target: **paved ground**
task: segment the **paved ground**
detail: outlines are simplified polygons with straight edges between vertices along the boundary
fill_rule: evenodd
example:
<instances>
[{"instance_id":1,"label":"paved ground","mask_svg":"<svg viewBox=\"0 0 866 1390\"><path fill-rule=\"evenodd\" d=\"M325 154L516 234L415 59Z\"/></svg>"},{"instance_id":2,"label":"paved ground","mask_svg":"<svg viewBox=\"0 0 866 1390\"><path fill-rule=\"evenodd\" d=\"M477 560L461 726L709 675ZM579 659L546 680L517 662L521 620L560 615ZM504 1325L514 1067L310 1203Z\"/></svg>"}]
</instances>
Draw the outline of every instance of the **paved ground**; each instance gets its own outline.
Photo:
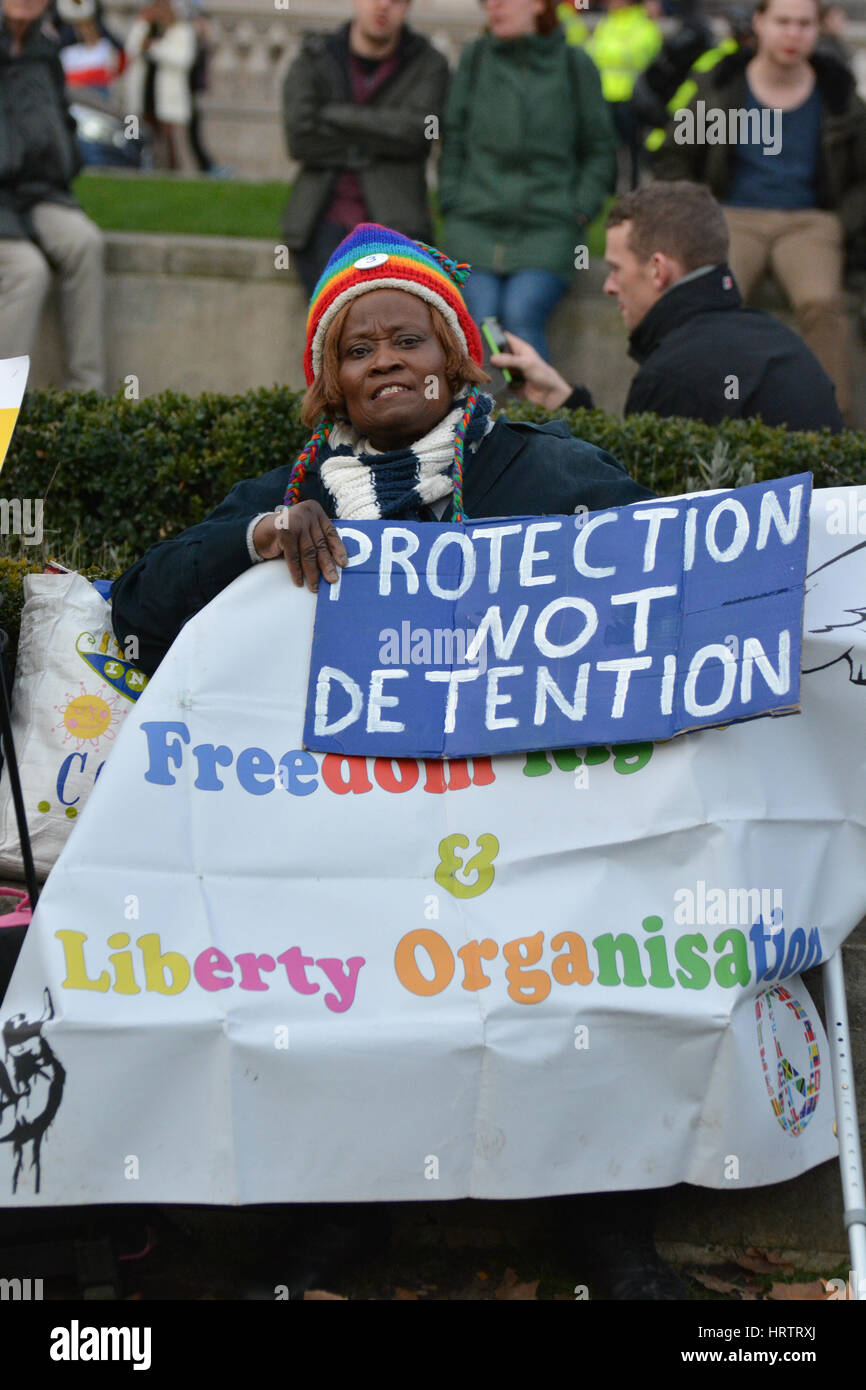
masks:
<instances>
[{"instance_id":1,"label":"paved ground","mask_svg":"<svg viewBox=\"0 0 866 1390\"><path fill-rule=\"evenodd\" d=\"M548 1231L501 1229L474 1217L473 1204L452 1204L449 1212L432 1203L397 1209L389 1241L379 1251L365 1255L347 1270L327 1278L324 1296L354 1300L403 1301L557 1301L604 1297L575 1256L557 1248ZM119 1248L135 1258L120 1259L120 1298L145 1301L274 1300L288 1296L281 1281L290 1279L287 1253L292 1245L291 1208L212 1211L186 1208L140 1213L93 1214L91 1236L112 1229ZM771 1250L663 1246L695 1301L814 1301L828 1297L827 1279L847 1277L846 1260L828 1268L827 1255L803 1256L801 1267ZM46 1280L45 1296L52 1300L81 1296L69 1273ZM48 1265L36 1254L32 1269L15 1256L11 1264L0 1258L0 1275L39 1276Z\"/></svg>"}]
</instances>

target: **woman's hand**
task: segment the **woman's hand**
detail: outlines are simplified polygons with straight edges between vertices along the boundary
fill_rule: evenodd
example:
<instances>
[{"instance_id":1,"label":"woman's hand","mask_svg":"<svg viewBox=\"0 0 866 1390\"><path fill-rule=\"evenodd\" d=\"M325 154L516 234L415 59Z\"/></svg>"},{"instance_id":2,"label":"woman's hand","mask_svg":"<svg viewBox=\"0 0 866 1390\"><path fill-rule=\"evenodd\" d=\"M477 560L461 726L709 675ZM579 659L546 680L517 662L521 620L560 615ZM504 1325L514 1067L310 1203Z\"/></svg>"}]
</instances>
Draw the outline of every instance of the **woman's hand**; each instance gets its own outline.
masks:
<instances>
[{"instance_id":1,"label":"woman's hand","mask_svg":"<svg viewBox=\"0 0 866 1390\"><path fill-rule=\"evenodd\" d=\"M280 509L262 518L253 530L253 543L258 554L267 560L284 555L295 585L302 588L305 582L312 593L317 592L320 574L331 584L338 578L337 565L345 567L348 557L344 545L331 520L317 501L307 500L290 507Z\"/></svg>"}]
</instances>

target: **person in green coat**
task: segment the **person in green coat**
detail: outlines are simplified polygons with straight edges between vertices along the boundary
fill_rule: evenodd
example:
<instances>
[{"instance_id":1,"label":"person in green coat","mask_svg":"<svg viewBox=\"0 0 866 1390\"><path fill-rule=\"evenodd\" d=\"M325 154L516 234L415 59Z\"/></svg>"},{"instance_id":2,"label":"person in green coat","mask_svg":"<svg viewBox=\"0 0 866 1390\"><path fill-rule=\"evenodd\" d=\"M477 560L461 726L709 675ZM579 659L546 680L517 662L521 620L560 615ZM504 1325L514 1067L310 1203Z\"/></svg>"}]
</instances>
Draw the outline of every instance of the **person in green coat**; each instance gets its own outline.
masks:
<instances>
[{"instance_id":1,"label":"person in green coat","mask_svg":"<svg viewBox=\"0 0 866 1390\"><path fill-rule=\"evenodd\" d=\"M549 316L570 285L586 236L586 228L613 187L616 173L616 138L596 67L581 49L569 46L558 23L554 0L486 0L487 31L463 50L446 105L438 186L448 254L474 265L465 297L474 320L497 315L504 327L529 342L545 358L549 356L545 330Z\"/></svg>"}]
</instances>

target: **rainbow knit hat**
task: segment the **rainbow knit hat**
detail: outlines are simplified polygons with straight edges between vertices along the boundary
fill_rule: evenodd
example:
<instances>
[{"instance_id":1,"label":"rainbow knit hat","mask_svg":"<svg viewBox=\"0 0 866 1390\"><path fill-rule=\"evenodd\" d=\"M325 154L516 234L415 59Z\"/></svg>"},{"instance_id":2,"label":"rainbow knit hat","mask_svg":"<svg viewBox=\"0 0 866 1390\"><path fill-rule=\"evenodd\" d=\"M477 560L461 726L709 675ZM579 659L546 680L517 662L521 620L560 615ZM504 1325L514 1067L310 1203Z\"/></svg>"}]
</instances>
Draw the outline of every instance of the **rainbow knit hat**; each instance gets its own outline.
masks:
<instances>
[{"instance_id":1,"label":"rainbow knit hat","mask_svg":"<svg viewBox=\"0 0 866 1390\"><path fill-rule=\"evenodd\" d=\"M307 385L311 384L321 370L324 342L328 328L341 307L357 296L375 289L391 288L415 294L439 310L470 356L481 366L483 357L479 332L466 307L460 289L468 277L469 267L455 262L436 249L378 224L362 222L347 236L330 258L313 292L307 322L307 337L304 366Z\"/></svg>"}]
</instances>

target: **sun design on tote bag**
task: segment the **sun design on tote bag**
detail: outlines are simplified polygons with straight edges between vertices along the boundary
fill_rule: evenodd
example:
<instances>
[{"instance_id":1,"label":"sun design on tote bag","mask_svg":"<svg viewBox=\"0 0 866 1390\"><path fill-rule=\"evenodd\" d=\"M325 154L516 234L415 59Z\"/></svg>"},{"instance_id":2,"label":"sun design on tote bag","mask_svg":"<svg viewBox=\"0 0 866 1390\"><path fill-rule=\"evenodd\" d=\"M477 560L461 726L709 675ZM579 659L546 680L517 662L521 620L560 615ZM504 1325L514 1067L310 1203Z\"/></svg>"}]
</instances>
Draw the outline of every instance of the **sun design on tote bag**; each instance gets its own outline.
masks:
<instances>
[{"instance_id":1,"label":"sun design on tote bag","mask_svg":"<svg viewBox=\"0 0 866 1390\"><path fill-rule=\"evenodd\" d=\"M63 704L53 706L62 719L50 731L62 735L62 744L76 740L76 752L86 748L99 749L101 740L112 743L116 736L114 715L120 702L119 696L104 683L97 692L89 692L81 682L79 694L64 693Z\"/></svg>"}]
</instances>

